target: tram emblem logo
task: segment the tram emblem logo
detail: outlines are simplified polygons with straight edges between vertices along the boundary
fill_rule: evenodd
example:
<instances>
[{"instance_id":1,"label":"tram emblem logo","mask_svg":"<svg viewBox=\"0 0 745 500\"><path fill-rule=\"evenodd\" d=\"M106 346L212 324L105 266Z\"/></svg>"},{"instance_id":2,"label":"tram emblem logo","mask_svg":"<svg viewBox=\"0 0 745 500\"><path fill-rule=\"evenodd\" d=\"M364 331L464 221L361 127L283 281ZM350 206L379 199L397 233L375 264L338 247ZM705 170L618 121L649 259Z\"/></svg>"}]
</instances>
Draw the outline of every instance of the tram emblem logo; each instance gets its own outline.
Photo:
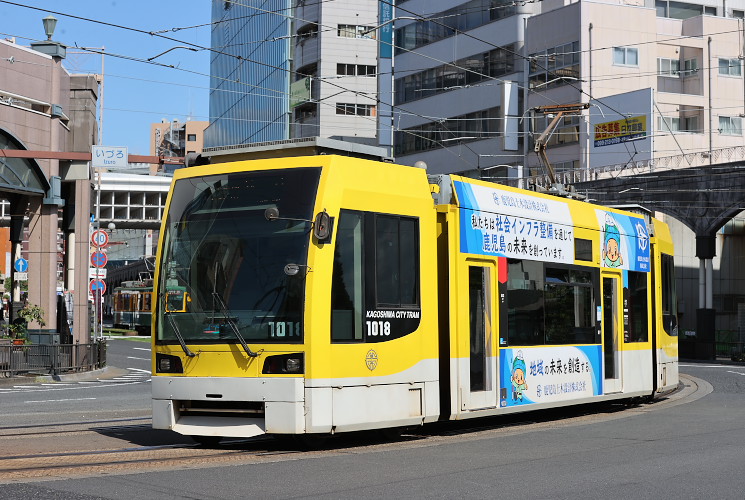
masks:
<instances>
[{"instance_id":1,"label":"tram emblem logo","mask_svg":"<svg viewBox=\"0 0 745 500\"><path fill-rule=\"evenodd\" d=\"M372 371L377 367L378 361L378 357L377 352L371 349L367 353L365 358L365 362L368 369Z\"/></svg>"},{"instance_id":2,"label":"tram emblem logo","mask_svg":"<svg viewBox=\"0 0 745 500\"><path fill-rule=\"evenodd\" d=\"M643 251L647 249L648 242L649 238L646 231L645 227L641 223L637 222L636 226L639 248Z\"/></svg>"}]
</instances>

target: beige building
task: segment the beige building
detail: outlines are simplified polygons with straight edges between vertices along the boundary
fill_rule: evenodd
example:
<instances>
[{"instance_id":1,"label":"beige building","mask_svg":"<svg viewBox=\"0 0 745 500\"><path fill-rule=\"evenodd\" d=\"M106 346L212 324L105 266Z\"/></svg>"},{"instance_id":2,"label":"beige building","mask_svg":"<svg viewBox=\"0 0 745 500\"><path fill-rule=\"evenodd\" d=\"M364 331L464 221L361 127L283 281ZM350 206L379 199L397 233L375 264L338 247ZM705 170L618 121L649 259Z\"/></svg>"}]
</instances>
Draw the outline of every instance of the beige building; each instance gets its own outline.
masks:
<instances>
[{"instance_id":1,"label":"beige building","mask_svg":"<svg viewBox=\"0 0 745 500\"><path fill-rule=\"evenodd\" d=\"M150 153L152 156L175 157L184 157L189 153L194 153L198 154L202 152L204 147L204 132L210 122L205 121L191 121L181 122L175 119L171 121L164 119L159 123L155 123L151 124L150 136Z\"/></svg>"},{"instance_id":2,"label":"beige building","mask_svg":"<svg viewBox=\"0 0 745 500\"><path fill-rule=\"evenodd\" d=\"M526 51L530 59L526 95L526 109L537 106L589 102L591 107L580 116L565 117L549 141L548 156L559 172L566 172L566 182L597 178L631 164L639 168L678 164L682 158L688 166L706 165L723 155L732 160L743 159L742 115L745 111L745 89L742 66L744 34L743 11L729 6L738 5L745 10L745 2L706 2L707 5L660 1L655 3L639 1L585 1L573 3L547 0L542 3L542 13L531 17L527 22ZM650 89L651 101L621 100L611 108L621 115L645 117L652 141L641 143L629 141L621 155L608 153L594 144L598 137L592 124L613 122L604 103L608 97L641 89ZM528 165L534 175L542 171L535 155L528 155ZM543 131L546 120L535 119L534 134Z\"/></svg>"},{"instance_id":3,"label":"beige building","mask_svg":"<svg viewBox=\"0 0 745 500\"><path fill-rule=\"evenodd\" d=\"M34 43L30 49L9 40L0 40L0 149L38 151L32 158L0 157L0 197L6 202L3 224L10 227L10 255L5 258L12 264L22 257L27 263L20 265L20 271L27 267L28 302L42 307L45 312L45 331L66 341L88 342L90 338L88 295L89 237L91 206L91 178L88 162L62 161L59 153L89 153L96 138L96 107L98 83L93 75L71 75L62 65L66 50L64 46L52 41ZM58 324L58 296L64 294L72 307L73 329L68 336L68 323ZM16 309L21 306L18 277L11 266L10 279L14 280L14 301ZM22 255L24 228L28 234L28 251ZM60 260L65 263L59 273L58 264Z\"/></svg>"},{"instance_id":4,"label":"beige building","mask_svg":"<svg viewBox=\"0 0 745 500\"><path fill-rule=\"evenodd\" d=\"M743 49L745 41L745 1L688 3L668 1L583 1L573 3L555 0L542 1L542 13L529 18L526 29L526 52L530 59L525 94L526 108L587 102L591 106L579 116L564 117L548 142L547 156L557 172L559 183L572 184L580 181L745 160L743 121L745 114L745 80L743 76ZM715 257L698 255L693 231L677 220L657 214L669 223L674 237L681 334L697 330L697 309L715 310L715 327L719 340L731 340L745 330L745 273L741 265L745 240L745 226L740 215L714 234ZM537 184L548 184L544 169L526 144L526 163ZM550 116L534 119L533 137L543 131ZM634 137L634 123L646 131L646 137ZM705 282L706 298L700 283Z\"/></svg>"}]
</instances>

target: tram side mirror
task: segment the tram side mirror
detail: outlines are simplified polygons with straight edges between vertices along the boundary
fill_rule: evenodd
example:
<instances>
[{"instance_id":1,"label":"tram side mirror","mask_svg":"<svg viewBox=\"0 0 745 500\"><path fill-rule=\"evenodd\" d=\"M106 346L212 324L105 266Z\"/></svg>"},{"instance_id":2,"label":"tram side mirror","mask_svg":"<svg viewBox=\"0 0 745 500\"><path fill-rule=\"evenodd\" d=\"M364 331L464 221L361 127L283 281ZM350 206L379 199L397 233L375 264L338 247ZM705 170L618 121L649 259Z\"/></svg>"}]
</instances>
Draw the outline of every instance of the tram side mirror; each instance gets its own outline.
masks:
<instances>
[{"instance_id":1,"label":"tram side mirror","mask_svg":"<svg viewBox=\"0 0 745 500\"><path fill-rule=\"evenodd\" d=\"M291 263L285 265L284 269L284 273L289 276L294 276L298 274L301 267L297 264Z\"/></svg>"},{"instance_id":2,"label":"tram side mirror","mask_svg":"<svg viewBox=\"0 0 745 500\"><path fill-rule=\"evenodd\" d=\"M275 207L270 207L265 210L264 215L266 219L270 221L277 220L279 217L279 210Z\"/></svg>"},{"instance_id":3,"label":"tram side mirror","mask_svg":"<svg viewBox=\"0 0 745 500\"><path fill-rule=\"evenodd\" d=\"M311 271L310 266L293 263L289 263L284 266L284 273L288 276L295 276L299 274L302 268L304 268L303 275L304 275Z\"/></svg>"},{"instance_id":4,"label":"tram side mirror","mask_svg":"<svg viewBox=\"0 0 745 500\"><path fill-rule=\"evenodd\" d=\"M330 216L327 212L323 211L324 212L319 212L315 218L313 226L313 234L317 240L322 241L327 240L330 234L331 222Z\"/></svg>"}]
</instances>

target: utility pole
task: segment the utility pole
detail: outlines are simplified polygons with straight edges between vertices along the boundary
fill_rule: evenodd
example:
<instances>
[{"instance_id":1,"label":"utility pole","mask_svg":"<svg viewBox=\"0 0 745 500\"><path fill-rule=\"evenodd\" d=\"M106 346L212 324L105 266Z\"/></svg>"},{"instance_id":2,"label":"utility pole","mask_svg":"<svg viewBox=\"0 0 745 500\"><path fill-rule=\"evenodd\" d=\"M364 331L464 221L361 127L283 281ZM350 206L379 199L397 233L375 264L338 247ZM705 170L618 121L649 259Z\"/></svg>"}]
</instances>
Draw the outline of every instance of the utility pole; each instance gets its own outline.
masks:
<instances>
[{"instance_id":1,"label":"utility pole","mask_svg":"<svg viewBox=\"0 0 745 500\"><path fill-rule=\"evenodd\" d=\"M561 196L580 197L571 192L571 186L565 186L561 183L557 182L555 171L548 158L546 151L548 141L551 137L560 121L565 116L581 115L582 111L589 108L589 103L580 103L576 104L550 105L532 108L532 112L554 117L541 134L535 141L534 146L534 151L538 156L549 178L550 186L549 191Z\"/></svg>"}]
</instances>

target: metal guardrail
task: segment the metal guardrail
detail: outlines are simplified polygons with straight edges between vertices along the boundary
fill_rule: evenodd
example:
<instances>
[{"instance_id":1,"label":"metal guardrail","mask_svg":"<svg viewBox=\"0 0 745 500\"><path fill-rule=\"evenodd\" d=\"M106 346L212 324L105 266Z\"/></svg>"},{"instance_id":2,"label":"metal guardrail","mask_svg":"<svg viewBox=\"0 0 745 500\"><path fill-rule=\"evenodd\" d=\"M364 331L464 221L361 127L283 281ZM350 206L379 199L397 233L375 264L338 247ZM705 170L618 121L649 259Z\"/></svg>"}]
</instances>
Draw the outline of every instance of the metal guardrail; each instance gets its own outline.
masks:
<instances>
[{"instance_id":1,"label":"metal guardrail","mask_svg":"<svg viewBox=\"0 0 745 500\"><path fill-rule=\"evenodd\" d=\"M726 342L716 341L716 356L730 357L731 361L745 361L745 342Z\"/></svg>"},{"instance_id":2,"label":"metal guardrail","mask_svg":"<svg viewBox=\"0 0 745 500\"><path fill-rule=\"evenodd\" d=\"M30 344L20 345L4 344L0 345L0 377L12 377L16 375L25 374L57 375L63 373L83 372L103 368L106 364L106 342L102 341L86 344Z\"/></svg>"}]
</instances>

